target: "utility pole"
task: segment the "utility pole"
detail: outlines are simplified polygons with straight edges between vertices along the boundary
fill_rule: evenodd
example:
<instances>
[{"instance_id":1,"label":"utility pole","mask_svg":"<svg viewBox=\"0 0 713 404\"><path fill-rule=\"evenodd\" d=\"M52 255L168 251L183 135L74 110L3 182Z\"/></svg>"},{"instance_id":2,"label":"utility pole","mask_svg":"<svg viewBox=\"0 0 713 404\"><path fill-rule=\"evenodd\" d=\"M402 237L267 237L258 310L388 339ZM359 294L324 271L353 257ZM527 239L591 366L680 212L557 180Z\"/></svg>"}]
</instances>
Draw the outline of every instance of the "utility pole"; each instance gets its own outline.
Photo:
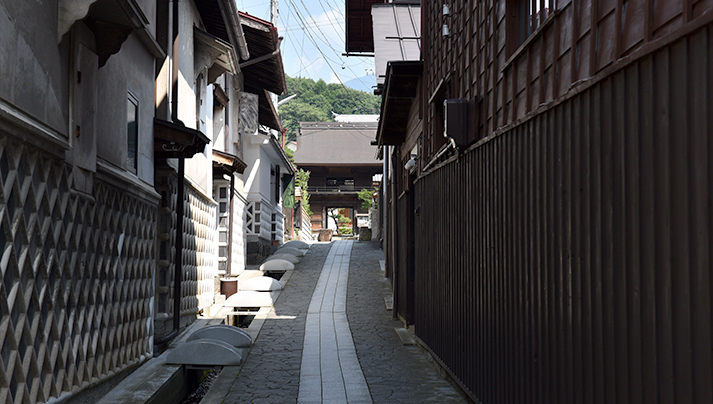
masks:
<instances>
[{"instance_id":1,"label":"utility pole","mask_svg":"<svg viewBox=\"0 0 713 404\"><path fill-rule=\"evenodd\" d=\"M276 0L271 0L271 22L275 27L277 26L278 6L278 1Z\"/></svg>"}]
</instances>

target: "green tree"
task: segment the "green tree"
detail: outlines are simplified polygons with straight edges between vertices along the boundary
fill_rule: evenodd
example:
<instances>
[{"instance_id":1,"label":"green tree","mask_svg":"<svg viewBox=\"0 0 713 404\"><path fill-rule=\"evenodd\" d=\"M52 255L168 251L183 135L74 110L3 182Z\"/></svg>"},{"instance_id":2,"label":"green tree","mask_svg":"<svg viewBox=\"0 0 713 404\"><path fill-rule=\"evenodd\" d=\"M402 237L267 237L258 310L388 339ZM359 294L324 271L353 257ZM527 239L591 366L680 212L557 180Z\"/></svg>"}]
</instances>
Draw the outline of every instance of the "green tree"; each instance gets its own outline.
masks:
<instances>
[{"instance_id":1,"label":"green tree","mask_svg":"<svg viewBox=\"0 0 713 404\"><path fill-rule=\"evenodd\" d=\"M360 190L362 191L358 191L358 198L362 201L361 208L364 210L369 211L375 203L372 195L374 191L372 191L365 189Z\"/></svg>"},{"instance_id":2,"label":"green tree","mask_svg":"<svg viewBox=\"0 0 713 404\"><path fill-rule=\"evenodd\" d=\"M283 125L287 130L287 140L295 140L299 127L299 122L326 122L333 121L332 113L341 114L379 114L381 101L380 97L369 93L347 88L339 84L327 84L322 80L316 81L306 78L295 78L287 77L288 94L280 98L283 99L292 94L297 94L297 97L279 107L279 115Z\"/></svg>"},{"instance_id":3,"label":"green tree","mask_svg":"<svg viewBox=\"0 0 713 404\"><path fill-rule=\"evenodd\" d=\"M302 196L301 203L308 215L312 216L312 212L310 208L309 200L310 196L307 190L308 186L309 179L311 172L299 168L295 174L295 186L299 187L301 188Z\"/></svg>"}]
</instances>

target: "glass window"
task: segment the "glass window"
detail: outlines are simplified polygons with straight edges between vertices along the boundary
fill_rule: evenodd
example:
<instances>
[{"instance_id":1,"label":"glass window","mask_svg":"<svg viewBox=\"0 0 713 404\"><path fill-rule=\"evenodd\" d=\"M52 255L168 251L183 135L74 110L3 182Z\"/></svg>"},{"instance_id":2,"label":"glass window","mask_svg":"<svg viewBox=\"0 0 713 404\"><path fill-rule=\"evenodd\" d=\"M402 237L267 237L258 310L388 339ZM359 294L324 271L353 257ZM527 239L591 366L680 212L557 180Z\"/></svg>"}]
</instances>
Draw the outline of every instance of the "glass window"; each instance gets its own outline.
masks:
<instances>
[{"instance_id":1,"label":"glass window","mask_svg":"<svg viewBox=\"0 0 713 404\"><path fill-rule=\"evenodd\" d=\"M134 173L137 173L138 136L138 100L130 94L129 94L127 102L127 156L126 161L128 170Z\"/></svg>"}]
</instances>

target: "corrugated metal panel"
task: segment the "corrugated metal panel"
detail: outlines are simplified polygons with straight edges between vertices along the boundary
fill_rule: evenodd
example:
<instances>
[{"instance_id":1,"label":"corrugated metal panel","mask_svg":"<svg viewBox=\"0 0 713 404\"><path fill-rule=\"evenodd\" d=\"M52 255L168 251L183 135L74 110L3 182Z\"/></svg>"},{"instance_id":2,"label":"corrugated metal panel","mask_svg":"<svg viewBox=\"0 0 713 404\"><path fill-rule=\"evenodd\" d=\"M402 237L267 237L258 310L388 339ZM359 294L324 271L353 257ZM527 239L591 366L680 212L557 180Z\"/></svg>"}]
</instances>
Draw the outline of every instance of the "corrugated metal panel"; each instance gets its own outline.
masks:
<instances>
[{"instance_id":1,"label":"corrugated metal panel","mask_svg":"<svg viewBox=\"0 0 713 404\"><path fill-rule=\"evenodd\" d=\"M710 271L713 242L713 141L713 30L710 25L633 62L571 98L548 109L417 180L415 208L416 334L474 398L484 403L713 403L713 278Z\"/></svg>"}]
</instances>

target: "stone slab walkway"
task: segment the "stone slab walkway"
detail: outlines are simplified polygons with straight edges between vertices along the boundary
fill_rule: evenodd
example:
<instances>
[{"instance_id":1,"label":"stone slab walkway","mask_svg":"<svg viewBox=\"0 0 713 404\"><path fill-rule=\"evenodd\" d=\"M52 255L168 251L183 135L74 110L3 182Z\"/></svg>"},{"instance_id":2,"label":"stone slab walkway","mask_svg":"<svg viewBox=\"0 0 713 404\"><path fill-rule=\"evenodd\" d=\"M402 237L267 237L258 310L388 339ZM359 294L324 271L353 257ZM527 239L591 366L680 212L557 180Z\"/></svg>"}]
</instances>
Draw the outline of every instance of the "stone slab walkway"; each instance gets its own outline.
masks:
<instances>
[{"instance_id":1,"label":"stone slab walkway","mask_svg":"<svg viewBox=\"0 0 713 404\"><path fill-rule=\"evenodd\" d=\"M325 402L372 403L369 391L357 357L347 318L346 307L347 286L351 253L353 241L336 241L330 250L311 300L306 320L306 327L301 366L298 403L309 404Z\"/></svg>"},{"instance_id":2,"label":"stone slab walkway","mask_svg":"<svg viewBox=\"0 0 713 404\"><path fill-rule=\"evenodd\" d=\"M214 403L406 403L462 403L467 402L441 374L426 352L417 345L404 346L394 329L402 326L385 307L383 298L391 292L378 261L384 259L377 242L336 241L330 244L314 244L295 270L267 318L243 366L223 370L219 383L211 388L209 395Z\"/></svg>"}]
</instances>

